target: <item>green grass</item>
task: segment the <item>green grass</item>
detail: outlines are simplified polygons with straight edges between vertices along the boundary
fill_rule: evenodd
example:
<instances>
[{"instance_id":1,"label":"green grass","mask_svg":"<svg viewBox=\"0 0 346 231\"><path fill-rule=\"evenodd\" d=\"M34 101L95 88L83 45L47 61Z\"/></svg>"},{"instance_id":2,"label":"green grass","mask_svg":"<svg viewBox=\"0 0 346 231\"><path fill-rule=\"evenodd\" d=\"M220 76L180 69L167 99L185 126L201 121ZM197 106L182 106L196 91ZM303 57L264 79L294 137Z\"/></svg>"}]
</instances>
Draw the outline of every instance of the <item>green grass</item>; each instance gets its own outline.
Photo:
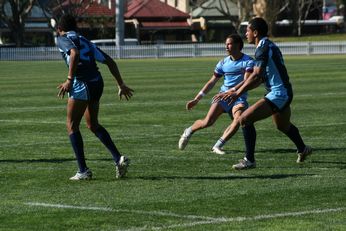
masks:
<instances>
[{"instance_id":1,"label":"green grass","mask_svg":"<svg viewBox=\"0 0 346 231\"><path fill-rule=\"evenodd\" d=\"M295 163L296 157L294 146L285 136L275 129L270 118L256 123L257 133L257 169L237 172L230 167L243 156L244 146L241 132L237 133L225 147L228 155L218 156L208 151L231 120L223 115L214 126L194 134L185 151L177 151L177 142L184 128L205 115L211 98L218 90L219 85L191 112L185 111L185 103L195 95L210 77L218 58L197 59L119 60L118 63L126 83L136 91L133 99L127 102L117 100L115 83L103 65L101 69L106 83L100 113L100 121L110 132L120 151L129 156L132 162L128 177L122 180L115 180L111 156L83 123L81 127L88 164L96 178L87 182L71 182L67 179L76 172L76 164L65 129L65 100L56 99L56 86L66 78L67 71L63 62L0 62L0 200L0 230L216 230L346 230L346 174L345 147L346 56L287 56L286 61L295 93L292 109L292 121L299 127L304 140L315 149L311 158L301 165ZM252 91L249 97L251 103L263 96L264 91L261 87ZM70 207L65 208L37 206L29 203L43 203Z\"/></svg>"}]
</instances>

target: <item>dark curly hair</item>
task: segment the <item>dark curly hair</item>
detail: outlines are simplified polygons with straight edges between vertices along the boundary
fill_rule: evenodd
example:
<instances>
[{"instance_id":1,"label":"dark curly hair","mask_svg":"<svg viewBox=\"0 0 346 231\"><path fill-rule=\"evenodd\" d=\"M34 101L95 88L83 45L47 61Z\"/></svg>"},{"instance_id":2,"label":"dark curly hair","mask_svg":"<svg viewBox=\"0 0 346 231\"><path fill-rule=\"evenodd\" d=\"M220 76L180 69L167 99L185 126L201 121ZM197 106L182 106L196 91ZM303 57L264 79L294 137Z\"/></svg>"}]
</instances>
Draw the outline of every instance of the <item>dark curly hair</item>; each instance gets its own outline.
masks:
<instances>
[{"instance_id":1,"label":"dark curly hair","mask_svg":"<svg viewBox=\"0 0 346 231\"><path fill-rule=\"evenodd\" d=\"M263 37L268 35L268 27L267 23L263 18L257 17L252 19L249 21L249 25L252 31L257 30L258 34Z\"/></svg>"},{"instance_id":2,"label":"dark curly hair","mask_svg":"<svg viewBox=\"0 0 346 231\"><path fill-rule=\"evenodd\" d=\"M59 26L57 27L66 32L69 31L76 31L77 29L77 23L75 17L69 14L65 14L64 16L63 14L59 21L58 25Z\"/></svg>"}]
</instances>

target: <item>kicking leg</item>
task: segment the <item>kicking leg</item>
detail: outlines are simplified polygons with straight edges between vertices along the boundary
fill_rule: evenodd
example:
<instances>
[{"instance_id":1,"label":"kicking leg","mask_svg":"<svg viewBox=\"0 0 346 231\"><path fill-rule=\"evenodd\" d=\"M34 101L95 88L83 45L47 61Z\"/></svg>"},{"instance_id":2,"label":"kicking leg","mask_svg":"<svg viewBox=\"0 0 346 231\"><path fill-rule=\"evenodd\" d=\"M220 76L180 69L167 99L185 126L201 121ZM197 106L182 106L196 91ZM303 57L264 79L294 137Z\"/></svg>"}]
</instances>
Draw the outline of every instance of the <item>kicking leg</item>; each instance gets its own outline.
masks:
<instances>
[{"instance_id":1,"label":"kicking leg","mask_svg":"<svg viewBox=\"0 0 346 231\"><path fill-rule=\"evenodd\" d=\"M217 103L213 103L210 108L205 118L204 119L196 120L193 124L193 125L186 129L185 130L179 141L179 149L182 150L185 148L189 140L193 133L199 130L210 126L214 124L214 123L217 119L224 111L222 107L218 104Z\"/></svg>"},{"instance_id":2,"label":"kicking leg","mask_svg":"<svg viewBox=\"0 0 346 231\"><path fill-rule=\"evenodd\" d=\"M299 163L304 162L305 158L312 153L312 149L304 143L298 128L290 122L291 111L289 105L286 109L281 112L273 114L273 121L277 128L279 130L284 133L287 137L289 137L292 142L296 145L297 149L298 156L297 163Z\"/></svg>"}]
</instances>

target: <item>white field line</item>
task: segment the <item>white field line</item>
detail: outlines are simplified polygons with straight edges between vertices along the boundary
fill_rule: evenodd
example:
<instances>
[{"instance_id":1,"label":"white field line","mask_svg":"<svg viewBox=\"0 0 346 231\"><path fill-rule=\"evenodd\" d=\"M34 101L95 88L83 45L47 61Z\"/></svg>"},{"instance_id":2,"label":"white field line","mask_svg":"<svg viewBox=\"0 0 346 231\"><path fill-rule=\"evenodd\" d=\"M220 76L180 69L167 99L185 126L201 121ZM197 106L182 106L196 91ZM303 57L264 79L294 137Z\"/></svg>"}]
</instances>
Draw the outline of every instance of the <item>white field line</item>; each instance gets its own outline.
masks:
<instances>
[{"instance_id":1,"label":"white field line","mask_svg":"<svg viewBox=\"0 0 346 231\"><path fill-rule=\"evenodd\" d=\"M34 202L29 202L24 204L31 206L44 207L58 208L65 209L90 210L98 211L111 212L133 213L148 215L157 216L164 216L181 218L186 219L192 219L209 220L213 220L216 218L210 217L191 215L185 215L177 214L169 212L157 211L132 210L120 209L115 209L107 207L98 207L90 206L92 207L86 206L78 206L59 204L53 204Z\"/></svg>"},{"instance_id":2,"label":"white field line","mask_svg":"<svg viewBox=\"0 0 346 231\"><path fill-rule=\"evenodd\" d=\"M61 109L61 110L65 110L66 106L65 103L64 105L50 106L45 106L17 107L9 107L2 111L0 113L17 112L38 111L45 111ZM316 95L317 94L300 94L294 95L295 98L304 97L302 98L308 97L323 96L327 96L336 95L334 96L341 95L345 95L346 93L346 92L327 92ZM155 103L155 105L180 105L178 104L185 105L186 101L187 100L181 100L179 101L173 101L175 102L169 101L160 101ZM151 102L131 102L131 106L135 106L138 105L142 106L149 105L153 105L153 103ZM105 103L101 105L101 107L105 106L106 107L112 106L119 105L119 103Z\"/></svg>"},{"instance_id":3,"label":"white field line","mask_svg":"<svg viewBox=\"0 0 346 231\"><path fill-rule=\"evenodd\" d=\"M30 120L22 119L24 120L14 119L0 119L0 123L20 124L59 124L64 125L67 123L63 120L61 121L57 121L37 120ZM327 127L332 126L345 125L346 123L346 122L324 123L326 122L321 121L321 123L307 124L302 124L298 126L301 127ZM128 124L127 127L135 127L142 126L144 125L138 124ZM148 126L146 127L151 127L155 128L159 127L163 127L163 125L159 124L153 124L155 125ZM261 130L268 130L266 129L258 129ZM106 124L110 122L108 122L103 123Z\"/></svg>"},{"instance_id":4,"label":"white field line","mask_svg":"<svg viewBox=\"0 0 346 231\"><path fill-rule=\"evenodd\" d=\"M187 223L173 225L157 227L135 227L128 229L116 230L119 231L137 231L156 230L160 231L161 230L165 230L175 228L181 228L192 227L200 225L209 225L225 223L250 221L265 220L278 218L289 217L293 217L305 215L321 214L325 213L338 212L346 210L346 208L335 208L333 209L319 209L306 211L281 213L271 214L246 217L221 218L215 218L212 220L199 221Z\"/></svg>"},{"instance_id":5,"label":"white field line","mask_svg":"<svg viewBox=\"0 0 346 231\"><path fill-rule=\"evenodd\" d=\"M345 207L325 209L319 209L303 211L280 213L269 214L253 216L232 217L228 218L222 217L210 217L191 215L183 215L169 212L155 211L134 210L116 209L109 208L105 207L98 207L78 206L58 204L53 204L33 202L29 202L24 205L42 207L46 207L67 209L90 210L108 212L116 212L133 213L149 215L156 216L167 216L180 218L187 219L198 219L203 221L198 221L192 222L173 225L156 227L135 227L128 229L116 230L119 231L134 231L157 230L162 230L176 228L192 227L200 225L219 224L224 223L237 222L252 221L273 219L278 218L291 217L295 217L304 215L308 215L329 213L336 212L345 211L346 209Z\"/></svg>"}]
</instances>

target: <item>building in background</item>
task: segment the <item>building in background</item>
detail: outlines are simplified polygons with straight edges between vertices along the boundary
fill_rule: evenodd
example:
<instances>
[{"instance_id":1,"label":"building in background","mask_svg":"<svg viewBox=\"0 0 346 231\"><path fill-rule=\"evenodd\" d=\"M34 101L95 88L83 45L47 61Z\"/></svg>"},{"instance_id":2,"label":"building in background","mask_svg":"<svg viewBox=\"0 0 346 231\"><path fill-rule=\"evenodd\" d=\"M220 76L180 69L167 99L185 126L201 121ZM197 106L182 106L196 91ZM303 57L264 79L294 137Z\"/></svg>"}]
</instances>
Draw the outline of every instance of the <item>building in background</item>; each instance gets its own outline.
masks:
<instances>
[{"instance_id":1,"label":"building in background","mask_svg":"<svg viewBox=\"0 0 346 231\"><path fill-rule=\"evenodd\" d=\"M182 43L191 42L191 27L189 23L190 15L177 9L174 7L167 4L163 1L157 0L132 0L128 2L124 17L125 17L125 30L128 33L128 37L136 37L141 44L151 44L174 43Z\"/></svg>"}]
</instances>

